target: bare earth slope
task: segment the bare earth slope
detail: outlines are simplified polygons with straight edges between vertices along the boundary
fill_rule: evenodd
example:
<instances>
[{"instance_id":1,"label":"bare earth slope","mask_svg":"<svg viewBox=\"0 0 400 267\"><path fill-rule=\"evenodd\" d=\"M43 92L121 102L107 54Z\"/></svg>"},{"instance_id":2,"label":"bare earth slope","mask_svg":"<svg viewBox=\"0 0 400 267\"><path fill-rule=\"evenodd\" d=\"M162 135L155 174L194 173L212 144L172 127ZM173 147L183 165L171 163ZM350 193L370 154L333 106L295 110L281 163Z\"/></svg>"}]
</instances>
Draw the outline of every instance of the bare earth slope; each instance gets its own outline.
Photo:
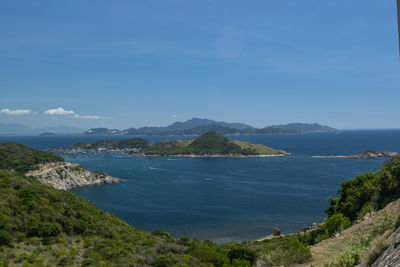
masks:
<instances>
[{"instance_id":1,"label":"bare earth slope","mask_svg":"<svg viewBox=\"0 0 400 267\"><path fill-rule=\"evenodd\" d=\"M335 262L338 256L351 246L352 241L356 234L360 234L365 233L372 230L376 222L386 214L390 216L396 217L400 212L400 199L393 202L388 205L382 210L373 214L369 214L364 217L362 221L343 231L335 237L328 239L316 244L311 247L312 257L311 262L297 266L312 266L316 267L323 266L330 263ZM396 263L400 266L400 262Z\"/></svg>"}]
</instances>

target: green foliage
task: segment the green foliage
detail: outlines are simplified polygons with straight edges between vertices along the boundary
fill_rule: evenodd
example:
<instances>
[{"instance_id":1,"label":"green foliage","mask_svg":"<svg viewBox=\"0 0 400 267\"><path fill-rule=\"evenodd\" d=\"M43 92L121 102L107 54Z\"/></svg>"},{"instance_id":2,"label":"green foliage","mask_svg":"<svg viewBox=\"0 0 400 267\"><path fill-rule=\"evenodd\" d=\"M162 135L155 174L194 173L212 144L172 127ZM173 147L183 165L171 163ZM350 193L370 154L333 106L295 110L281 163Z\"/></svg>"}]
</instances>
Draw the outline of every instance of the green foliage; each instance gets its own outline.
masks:
<instances>
[{"instance_id":1,"label":"green foliage","mask_svg":"<svg viewBox=\"0 0 400 267\"><path fill-rule=\"evenodd\" d=\"M328 236L331 237L333 236L337 233L345 229L350 228L351 224L350 220L346 217L344 217L342 213L337 213L327 218L322 227L325 231Z\"/></svg>"},{"instance_id":2,"label":"green foliage","mask_svg":"<svg viewBox=\"0 0 400 267\"><path fill-rule=\"evenodd\" d=\"M359 175L353 180L350 180L342 183L338 192L340 197L338 198L330 198L328 201L330 205L327 211L328 216L331 216L337 213L341 213L352 221L363 217L365 214L374 210L382 208L392 201L400 197L400 155L391 159L382 165L382 169L372 173L367 173Z\"/></svg>"},{"instance_id":3,"label":"green foliage","mask_svg":"<svg viewBox=\"0 0 400 267\"><path fill-rule=\"evenodd\" d=\"M327 218L323 224L318 228L314 230L307 232L303 234L301 239L303 243L310 245L314 245L314 244L326 239L330 238L334 236L341 231L351 226L350 220L342 214L338 213L331 216Z\"/></svg>"},{"instance_id":4,"label":"green foliage","mask_svg":"<svg viewBox=\"0 0 400 267\"><path fill-rule=\"evenodd\" d=\"M195 139L186 149L196 154L238 154L243 153L242 149L237 145L233 144L229 139L218 134L214 132L208 132Z\"/></svg>"},{"instance_id":5,"label":"green foliage","mask_svg":"<svg viewBox=\"0 0 400 267\"><path fill-rule=\"evenodd\" d=\"M228 256L230 260L231 263L236 262L238 263L239 259L243 264L243 261L245 261L249 262L252 266L255 262L257 257L256 253L252 250L245 248L239 247L235 247L237 248L233 248L229 251Z\"/></svg>"},{"instance_id":6,"label":"green foliage","mask_svg":"<svg viewBox=\"0 0 400 267\"><path fill-rule=\"evenodd\" d=\"M12 235L7 231L3 229L1 229L0 232L0 246L4 246L2 245L8 246L10 245L13 239Z\"/></svg>"},{"instance_id":7,"label":"green foliage","mask_svg":"<svg viewBox=\"0 0 400 267\"><path fill-rule=\"evenodd\" d=\"M215 247L209 244L205 243L197 243L196 245L192 246L189 253L194 257L199 259L202 262L212 264L212 266L222 266L229 263L229 259L226 254L219 250L218 250L216 246Z\"/></svg>"},{"instance_id":8,"label":"green foliage","mask_svg":"<svg viewBox=\"0 0 400 267\"><path fill-rule=\"evenodd\" d=\"M27 235L31 237L35 236L38 237L51 237L58 236L62 231L62 227L59 223L49 222L41 222L36 225L29 227L29 231L28 231Z\"/></svg>"},{"instance_id":9,"label":"green foliage","mask_svg":"<svg viewBox=\"0 0 400 267\"><path fill-rule=\"evenodd\" d=\"M261 259L265 264L267 266L290 266L294 264L299 264L304 263L310 260L312 256L309 246L305 242L304 244L305 239L299 235L295 236L276 238L271 240L265 241L266 245L263 249L263 253Z\"/></svg>"},{"instance_id":10,"label":"green foliage","mask_svg":"<svg viewBox=\"0 0 400 267\"><path fill-rule=\"evenodd\" d=\"M13 170L19 173L24 173L33 170L37 169L39 164L43 164L53 162L61 162L65 161L64 158L49 152L40 151L18 143L8 142L0 143L0 169L7 170Z\"/></svg>"}]
</instances>

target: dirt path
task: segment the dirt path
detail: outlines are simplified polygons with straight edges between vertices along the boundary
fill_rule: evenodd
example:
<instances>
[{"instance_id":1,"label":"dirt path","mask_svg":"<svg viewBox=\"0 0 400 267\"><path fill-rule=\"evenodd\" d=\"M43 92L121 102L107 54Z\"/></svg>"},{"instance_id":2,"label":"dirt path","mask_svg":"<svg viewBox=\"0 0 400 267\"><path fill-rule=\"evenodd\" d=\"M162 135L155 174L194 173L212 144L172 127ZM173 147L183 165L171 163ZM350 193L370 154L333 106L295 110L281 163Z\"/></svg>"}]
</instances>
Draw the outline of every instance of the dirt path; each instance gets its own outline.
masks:
<instances>
[{"instance_id":1,"label":"dirt path","mask_svg":"<svg viewBox=\"0 0 400 267\"><path fill-rule=\"evenodd\" d=\"M298 265L299 266L305 266L322 267L328 263L334 262L339 254L344 251L345 248L349 246L355 233L360 232L367 231L372 229L374 222L381 216L386 212L390 215L395 217L399 214L400 210L400 199L391 203L382 210L372 215L366 215L362 221L343 231L337 236L333 238L325 240L311 247L312 257L313 255L312 261L306 264Z\"/></svg>"}]
</instances>

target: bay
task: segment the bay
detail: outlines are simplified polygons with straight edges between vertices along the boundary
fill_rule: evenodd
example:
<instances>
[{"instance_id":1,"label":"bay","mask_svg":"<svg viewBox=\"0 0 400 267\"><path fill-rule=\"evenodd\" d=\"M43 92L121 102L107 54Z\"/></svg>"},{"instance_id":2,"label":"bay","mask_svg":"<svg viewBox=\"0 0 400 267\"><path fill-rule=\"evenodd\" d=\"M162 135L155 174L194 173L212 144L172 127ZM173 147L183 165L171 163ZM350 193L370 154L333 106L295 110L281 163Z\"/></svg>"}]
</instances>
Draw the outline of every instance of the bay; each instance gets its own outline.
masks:
<instances>
[{"instance_id":1,"label":"bay","mask_svg":"<svg viewBox=\"0 0 400 267\"><path fill-rule=\"evenodd\" d=\"M72 192L94 203L100 208L124 219L138 229L149 231L156 229L169 232L176 237L187 236L219 242L251 240L270 234L273 227L278 227L285 233L298 231L314 222L323 220L325 216L324 210L328 207L326 200L329 196L336 196L341 182L352 179L358 174L379 168L384 159L315 159L311 155L332 155L358 153L368 149L380 151L400 152L400 130L354 130L335 133L321 133L303 134L230 136L228 137L262 144L292 152L294 156L284 157L250 158L192 158L123 156L106 154L87 157L76 157L67 159L78 163L90 170L103 171L113 176L127 179L120 184L74 188ZM93 142L103 139L115 139L130 138L126 136L98 136L0 136L0 141L15 141L43 150L53 147L68 146L80 142ZM166 137L144 137L153 142L167 138ZM183 137L167 137L171 140Z\"/></svg>"}]
</instances>

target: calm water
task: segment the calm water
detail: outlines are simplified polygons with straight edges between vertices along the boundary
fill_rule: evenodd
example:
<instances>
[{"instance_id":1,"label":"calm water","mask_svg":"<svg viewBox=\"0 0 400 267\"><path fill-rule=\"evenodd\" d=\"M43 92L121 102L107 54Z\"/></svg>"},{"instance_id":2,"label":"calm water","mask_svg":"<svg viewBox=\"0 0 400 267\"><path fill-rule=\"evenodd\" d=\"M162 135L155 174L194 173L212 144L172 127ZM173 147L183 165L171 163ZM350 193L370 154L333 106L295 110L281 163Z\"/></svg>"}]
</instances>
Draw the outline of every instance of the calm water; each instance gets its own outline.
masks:
<instances>
[{"instance_id":1,"label":"calm water","mask_svg":"<svg viewBox=\"0 0 400 267\"><path fill-rule=\"evenodd\" d=\"M284 135L235 136L230 137L280 148L296 154L289 157L255 158L183 158L161 157L125 157L113 155L101 155L90 157L80 157L67 159L78 163L90 170L100 170L116 177L125 178L127 182L111 185L82 187L70 191L95 203L98 207L123 218L129 223L137 228L149 231L159 229L170 232L176 237L187 236L213 240L219 242L255 239L270 234L273 227L278 227L284 232L298 231L313 222L323 219L328 197L336 194L341 182L351 178L360 173L377 169L384 160L346 159L312 159L310 155L324 155L358 153L368 149L400 152L400 130L372 130L370 131L343 131L339 133L324 133ZM0 141L14 141L23 143L39 149L71 145L77 142L94 142L100 139L120 139L126 136L61 136L37 137L0 136ZM149 137L149 141L157 141L165 137Z\"/></svg>"}]
</instances>

